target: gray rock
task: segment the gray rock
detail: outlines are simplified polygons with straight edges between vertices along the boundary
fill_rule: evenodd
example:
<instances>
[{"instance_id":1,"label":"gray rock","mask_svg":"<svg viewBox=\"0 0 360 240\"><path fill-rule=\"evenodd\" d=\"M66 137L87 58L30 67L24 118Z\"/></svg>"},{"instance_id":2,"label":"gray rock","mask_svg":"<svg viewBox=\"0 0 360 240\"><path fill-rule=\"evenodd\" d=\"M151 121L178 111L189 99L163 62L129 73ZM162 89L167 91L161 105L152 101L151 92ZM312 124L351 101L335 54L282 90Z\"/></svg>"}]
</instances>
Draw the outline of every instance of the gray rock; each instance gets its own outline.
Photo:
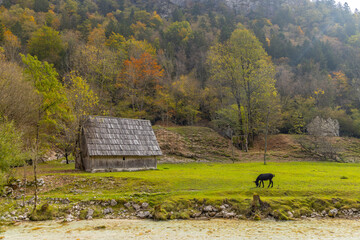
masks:
<instances>
[{"instance_id":1,"label":"gray rock","mask_svg":"<svg viewBox=\"0 0 360 240\"><path fill-rule=\"evenodd\" d=\"M321 217L320 216L317 212L316 212L312 212L311 214L311 218Z\"/></svg>"},{"instance_id":2,"label":"gray rock","mask_svg":"<svg viewBox=\"0 0 360 240\"><path fill-rule=\"evenodd\" d=\"M331 209L328 214L328 216L332 217L336 217L337 213L338 215L338 211L335 207L334 209Z\"/></svg>"},{"instance_id":3,"label":"gray rock","mask_svg":"<svg viewBox=\"0 0 360 240\"><path fill-rule=\"evenodd\" d=\"M197 212L191 215L192 218L197 218L201 216L201 212Z\"/></svg>"},{"instance_id":4,"label":"gray rock","mask_svg":"<svg viewBox=\"0 0 360 240\"><path fill-rule=\"evenodd\" d=\"M128 202L124 204L125 207L129 209L131 207L131 203L129 202Z\"/></svg>"},{"instance_id":5,"label":"gray rock","mask_svg":"<svg viewBox=\"0 0 360 240\"><path fill-rule=\"evenodd\" d=\"M110 205L112 206L116 206L117 205L117 201L113 199L110 201Z\"/></svg>"},{"instance_id":6,"label":"gray rock","mask_svg":"<svg viewBox=\"0 0 360 240\"><path fill-rule=\"evenodd\" d=\"M80 210L80 206L79 205L75 205L72 207L74 211L76 211Z\"/></svg>"},{"instance_id":7,"label":"gray rock","mask_svg":"<svg viewBox=\"0 0 360 240\"><path fill-rule=\"evenodd\" d=\"M69 222L75 221L74 220L74 216L71 214L67 215L67 216L64 220L64 221Z\"/></svg>"},{"instance_id":8,"label":"gray rock","mask_svg":"<svg viewBox=\"0 0 360 240\"><path fill-rule=\"evenodd\" d=\"M63 199L62 199L59 201L63 204L69 204L70 202L71 201L67 198Z\"/></svg>"},{"instance_id":9,"label":"gray rock","mask_svg":"<svg viewBox=\"0 0 360 240\"><path fill-rule=\"evenodd\" d=\"M40 186L44 186L45 184L45 183L44 179L40 178L38 179L37 180L37 185Z\"/></svg>"},{"instance_id":10,"label":"gray rock","mask_svg":"<svg viewBox=\"0 0 360 240\"><path fill-rule=\"evenodd\" d=\"M113 209L109 207L103 210L103 214L105 215L113 213Z\"/></svg>"},{"instance_id":11,"label":"gray rock","mask_svg":"<svg viewBox=\"0 0 360 240\"><path fill-rule=\"evenodd\" d=\"M136 216L140 218L146 218L150 216L150 212L148 211L139 211Z\"/></svg>"},{"instance_id":12,"label":"gray rock","mask_svg":"<svg viewBox=\"0 0 360 240\"><path fill-rule=\"evenodd\" d=\"M89 208L86 216L86 219L91 220L94 212L94 210L90 208L90 210Z\"/></svg>"},{"instance_id":13,"label":"gray rock","mask_svg":"<svg viewBox=\"0 0 360 240\"><path fill-rule=\"evenodd\" d=\"M145 203L142 203L141 207L144 209L146 209L150 206L149 205L147 202L143 202Z\"/></svg>"},{"instance_id":14,"label":"gray rock","mask_svg":"<svg viewBox=\"0 0 360 240\"><path fill-rule=\"evenodd\" d=\"M327 214L326 210L323 210L321 213L321 214L323 217L327 216Z\"/></svg>"},{"instance_id":15,"label":"gray rock","mask_svg":"<svg viewBox=\"0 0 360 240\"><path fill-rule=\"evenodd\" d=\"M139 206L141 205L135 204L132 205L135 210L138 211L139 211L141 207Z\"/></svg>"},{"instance_id":16,"label":"gray rock","mask_svg":"<svg viewBox=\"0 0 360 240\"><path fill-rule=\"evenodd\" d=\"M319 136L339 136L339 124L338 120L334 120L330 118L326 119L323 119L318 116L313 119L311 123L308 124L307 129L307 130L310 135Z\"/></svg>"},{"instance_id":17,"label":"gray rock","mask_svg":"<svg viewBox=\"0 0 360 240\"><path fill-rule=\"evenodd\" d=\"M226 218L234 218L236 215L236 213L232 212L227 212L223 211L223 217Z\"/></svg>"},{"instance_id":18,"label":"gray rock","mask_svg":"<svg viewBox=\"0 0 360 240\"><path fill-rule=\"evenodd\" d=\"M206 205L203 209L204 212L212 212L213 210L213 206L209 205L207 207Z\"/></svg>"},{"instance_id":19,"label":"gray rock","mask_svg":"<svg viewBox=\"0 0 360 240\"><path fill-rule=\"evenodd\" d=\"M14 191L13 188L9 187L10 186L5 186L4 189L5 194L7 195L11 195L13 192Z\"/></svg>"}]
</instances>

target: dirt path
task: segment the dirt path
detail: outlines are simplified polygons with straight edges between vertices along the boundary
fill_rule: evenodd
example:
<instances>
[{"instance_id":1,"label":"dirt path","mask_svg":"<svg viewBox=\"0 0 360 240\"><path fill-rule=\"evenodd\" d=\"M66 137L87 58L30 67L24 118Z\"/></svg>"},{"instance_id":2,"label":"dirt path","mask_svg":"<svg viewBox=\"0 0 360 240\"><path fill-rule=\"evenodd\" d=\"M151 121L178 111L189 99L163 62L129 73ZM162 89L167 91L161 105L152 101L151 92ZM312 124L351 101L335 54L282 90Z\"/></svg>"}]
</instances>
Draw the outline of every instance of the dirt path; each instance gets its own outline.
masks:
<instances>
[{"instance_id":1,"label":"dirt path","mask_svg":"<svg viewBox=\"0 0 360 240\"><path fill-rule=\"evenodd\" d=\"M207 239L311 239L359 239L360 233L360 221L356 220L327 219L323 220L307 220L282 222L268 221L259 221L219 220L203 221L193 220L156 222L148 220L114 220L98 219L100 220L80 221L68 223L59 223L54 221L40 222L23 222L17 226L13 226L6 229L4 233L0 234L1 239L23 240L24 239L50 240L55 239L77 239L81 240L102 239Z\"/></svg>"}]
</instances>

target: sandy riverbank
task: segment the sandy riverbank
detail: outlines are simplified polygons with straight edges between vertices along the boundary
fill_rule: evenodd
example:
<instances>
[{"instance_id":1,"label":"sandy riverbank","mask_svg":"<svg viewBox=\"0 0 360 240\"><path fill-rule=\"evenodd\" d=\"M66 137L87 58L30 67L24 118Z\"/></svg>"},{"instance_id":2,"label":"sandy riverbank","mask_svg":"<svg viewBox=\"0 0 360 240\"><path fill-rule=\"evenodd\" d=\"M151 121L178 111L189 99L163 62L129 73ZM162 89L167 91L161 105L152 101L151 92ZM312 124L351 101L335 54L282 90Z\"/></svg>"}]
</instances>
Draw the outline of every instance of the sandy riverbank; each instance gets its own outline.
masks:
<instances>
[{"instance_id":1,"label":"sandy riverbank","mask_svg":"<svg viewBox=\"0 0 360 240\"><path fill-rule=\"evenodd\" d=\"M360 221L356 220L332 219L291 221L258 221L232 220L211 220L207 221L193 220L156 222L151 220L120 220L98 219L89 221L78 221L67 223L62 223L53 221L39 222L22 222L16 226L7 227L5 232L0 235L5 239L19 240L28 239L44 239L48 240L57 239L84 239L88 240L95 239L207 239L311 239L360 239Z\"/></svg>"}]
</instances>

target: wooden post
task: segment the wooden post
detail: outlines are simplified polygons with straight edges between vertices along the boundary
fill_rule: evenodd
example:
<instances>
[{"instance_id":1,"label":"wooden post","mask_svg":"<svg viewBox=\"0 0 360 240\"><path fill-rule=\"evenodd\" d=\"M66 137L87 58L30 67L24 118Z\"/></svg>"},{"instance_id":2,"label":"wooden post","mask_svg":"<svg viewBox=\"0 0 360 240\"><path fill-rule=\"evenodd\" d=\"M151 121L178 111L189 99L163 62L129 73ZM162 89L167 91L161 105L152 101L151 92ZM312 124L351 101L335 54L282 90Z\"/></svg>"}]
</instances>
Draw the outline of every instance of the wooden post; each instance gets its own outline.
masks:
<instances>
[{"instance_id":1,"label":"wooden post","mask_svg":"<svg viewBox=\"0 0 360 240\"><path fill-rule=\"evenodd\" d=\"M268 111L266 121L266 125L265 136L265 140L264 155L264 165L266 165L266 160L267 144L267 139L268 131L269 119L270 109L268 106Z\"/></svg>"}]
</instances>

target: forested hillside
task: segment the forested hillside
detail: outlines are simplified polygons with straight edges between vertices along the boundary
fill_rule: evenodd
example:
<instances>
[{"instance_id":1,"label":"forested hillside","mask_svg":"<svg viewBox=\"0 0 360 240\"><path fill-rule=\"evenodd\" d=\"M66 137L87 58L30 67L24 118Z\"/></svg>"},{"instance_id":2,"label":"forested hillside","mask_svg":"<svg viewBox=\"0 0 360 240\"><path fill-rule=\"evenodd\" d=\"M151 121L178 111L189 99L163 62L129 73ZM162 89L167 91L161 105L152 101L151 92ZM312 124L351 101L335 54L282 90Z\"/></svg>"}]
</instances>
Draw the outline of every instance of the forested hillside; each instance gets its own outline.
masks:
<instances>
[{"instance_id":1,"label":"forested hillside","mask_svg":"<svg viewBox=\"0 0 360 240\"><path fill-rule=\"evenodd\" d=\"M24 159L24 154L39 155L46 148L56 146L69 154L72 150L81 116L89 114L149 119L154 123L185 125L204 124L211 126L229 136L239 136L235 143L246 148L252 141L253 137L263 132L268 118L271 132L294 133L304 133L306 125L316 116L336 118L340 123L340 135L360 137L360 12L352 13L347 5L336 4L334 0L310 1L306 0L292 1L278 0L256 1L229 0L225 1L205 0L172 1L168 0L60 0L3 0L0 9L0 42L1 46L0 71L0 131L8 134L1 134L0 143L3 153L3 170L9 167L7 159Z\"/></svg>"}]
</instances>

